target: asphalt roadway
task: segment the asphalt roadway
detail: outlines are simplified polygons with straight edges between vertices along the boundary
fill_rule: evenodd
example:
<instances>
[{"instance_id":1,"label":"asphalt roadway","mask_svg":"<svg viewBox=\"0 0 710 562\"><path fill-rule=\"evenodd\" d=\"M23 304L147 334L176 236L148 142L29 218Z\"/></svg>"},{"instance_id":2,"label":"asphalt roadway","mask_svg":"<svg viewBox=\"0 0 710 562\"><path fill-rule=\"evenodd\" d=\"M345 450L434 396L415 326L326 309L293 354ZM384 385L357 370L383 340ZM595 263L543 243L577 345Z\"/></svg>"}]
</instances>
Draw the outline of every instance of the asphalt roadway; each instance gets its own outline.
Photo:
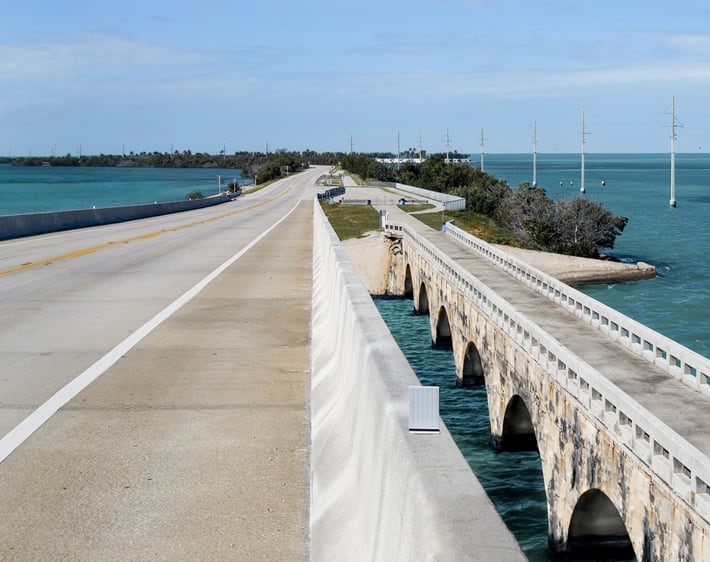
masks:
<instances>
[{"instance_id":1,"label":"asphalt roadway","mask_svg":"<svg viewBox=\"0 0 710 562\"><path fill-rule=\"evenodd\" d=\"M0 560L308 560L310 336L312 217L313 184L323 169L313 169L280 181L270 187L217 207L134 222L0 242Z\"/></svg>"}]
</instances>

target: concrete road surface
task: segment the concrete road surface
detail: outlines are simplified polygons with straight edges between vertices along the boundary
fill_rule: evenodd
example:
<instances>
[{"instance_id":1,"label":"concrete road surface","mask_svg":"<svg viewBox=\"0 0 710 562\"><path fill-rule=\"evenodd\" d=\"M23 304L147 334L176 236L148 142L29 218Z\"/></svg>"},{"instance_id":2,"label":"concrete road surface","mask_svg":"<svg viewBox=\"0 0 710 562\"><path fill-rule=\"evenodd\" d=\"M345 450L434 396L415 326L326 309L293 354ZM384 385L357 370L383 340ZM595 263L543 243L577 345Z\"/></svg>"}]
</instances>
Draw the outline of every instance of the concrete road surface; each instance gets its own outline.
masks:
<instances>
[{"instance_id":1,"label":"concrete road surface","mask_svg":"<svg viewBox=\"0 0 710 562\"><path fill-rule=\"evenodd\" d=\"M222 206L133 222L0 243L0 535L0 560L303 560L308 558L309 457L309 333L311 282L311 226L313 183L323 170L315 169L281 181L271 187Z\"/></svg>"}]
</instances>

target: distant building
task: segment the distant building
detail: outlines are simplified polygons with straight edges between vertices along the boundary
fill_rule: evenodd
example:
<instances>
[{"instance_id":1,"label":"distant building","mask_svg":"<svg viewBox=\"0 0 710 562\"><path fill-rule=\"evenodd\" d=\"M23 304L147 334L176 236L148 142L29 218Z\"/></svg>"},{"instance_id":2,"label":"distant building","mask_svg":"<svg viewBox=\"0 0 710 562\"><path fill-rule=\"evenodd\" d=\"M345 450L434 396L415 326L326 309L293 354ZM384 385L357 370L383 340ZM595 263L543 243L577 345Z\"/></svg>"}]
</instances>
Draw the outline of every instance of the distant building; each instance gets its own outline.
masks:
<instances>
[{"instance_id":1,"label":"distant building","mask_svg":"<svg viewBox=\"0 0 710 562\"><path fill-rule=\"evenodd\" d=\"M397 165L406 163L419 164L423 163L425 160L425 158L398 158L376 158L376 161L380 163L392 165Z\"/></svg>"}]
</instances>

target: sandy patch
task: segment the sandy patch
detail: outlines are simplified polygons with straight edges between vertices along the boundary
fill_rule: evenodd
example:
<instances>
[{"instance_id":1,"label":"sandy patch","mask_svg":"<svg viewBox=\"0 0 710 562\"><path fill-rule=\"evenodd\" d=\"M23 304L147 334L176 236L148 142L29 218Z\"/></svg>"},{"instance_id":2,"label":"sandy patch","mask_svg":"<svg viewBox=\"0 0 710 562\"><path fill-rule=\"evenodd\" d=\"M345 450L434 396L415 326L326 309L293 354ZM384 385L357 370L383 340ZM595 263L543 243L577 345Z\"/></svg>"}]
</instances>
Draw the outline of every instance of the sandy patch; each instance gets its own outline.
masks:
<instances>
[{"instance_id":1,"label":"sandy patch","mask_svg":"<svg viewBox=\"0 0 710 562\"><path fill-rule=\"evenodd\" d=\"M349 239L342 242L350 260L363 283L370 293L374 295L386 295L390 244L386 242L383 231L370 231L360 238Z\"/></svg>"},{"instance_id":2,"label":"sandy patch","mask_svg":"<svg viewBox=\"0 0 710 562\"><path fill-rule=\"evenodd\" d=\"M654 266L641 262L634 264L569 256L497 245L497 248L561 281L574 286L602 283L618 283L656 277L656 270ZM368 291L374 295L386 295L390 245L387 242L383 232L371 231L360 238L346 240L342 242L355 269Z\"/></svg>"}]
</instances>

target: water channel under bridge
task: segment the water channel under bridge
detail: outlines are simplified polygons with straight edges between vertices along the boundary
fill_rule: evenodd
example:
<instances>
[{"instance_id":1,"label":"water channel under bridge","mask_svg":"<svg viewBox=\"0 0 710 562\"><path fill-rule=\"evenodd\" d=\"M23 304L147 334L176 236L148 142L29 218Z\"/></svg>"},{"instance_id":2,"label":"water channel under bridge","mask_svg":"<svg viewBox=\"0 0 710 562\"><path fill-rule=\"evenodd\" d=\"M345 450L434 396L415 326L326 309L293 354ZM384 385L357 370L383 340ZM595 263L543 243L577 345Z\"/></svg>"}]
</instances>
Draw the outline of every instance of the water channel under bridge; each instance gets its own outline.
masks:
<instances>
[{"instance_id":1,"label":"water channel under bridge","mask_svg":"<svg viewBox=\"0 0 710 562\"><path fill-rule=\"evenodd\" d=\"M446 233L435 232L392 208L386 228L396 248L390 269L389 292L410 295L418 312L429 314L433 344L452 346L459 384L486 384L493 443L502 448L537 448L540 454L548 506L549 543L553 550L571 553L599 546L622 550L632 548L637 560L702 560L710 548L710 442L706 437L710 411L710 363L703 357L535 269L474 238L449 223Z\"/></svg>"}]
</instances>

